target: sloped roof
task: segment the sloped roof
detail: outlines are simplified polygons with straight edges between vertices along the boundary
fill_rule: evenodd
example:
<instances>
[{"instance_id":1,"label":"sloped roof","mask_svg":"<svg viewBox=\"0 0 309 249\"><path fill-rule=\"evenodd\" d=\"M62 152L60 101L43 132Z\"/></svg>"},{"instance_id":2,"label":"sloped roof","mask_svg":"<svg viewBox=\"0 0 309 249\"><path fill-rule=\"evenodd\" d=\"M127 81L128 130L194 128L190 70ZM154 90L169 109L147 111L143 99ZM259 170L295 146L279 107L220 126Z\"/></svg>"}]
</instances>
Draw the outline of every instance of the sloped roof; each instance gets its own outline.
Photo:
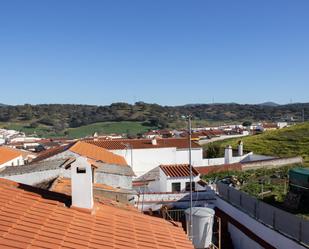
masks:
<instances>
[{"instance_id":1,"label":"sloped roof","mask_svg":"<svg viewBox=\"0 0 309 249\"><path fill-rule=\"evenodd\" d=\"M75 208L69 208L65 206L60 197L65 198L65 195L61 195L54 192L44 191L25 185L2 179L0 179L0 201L1 205L0 216L0 248L95 248L99 249L108 248L168 248L172 249L183 248L194 248L187 238L182 228L176 226L163 219L144 215L136 210L114 207L101 203L95 203L94 212L91 214Z\"/></svg>"},{"instance_id":2,"label":"sloped roof","mask_svg":"<svg viewBox=\"0 0 309 249\"><path fill-rule=\"evenodd\" d=\"M66 159L51 160L49 161L39 162L26 165L10 167L6 167L4 170L0 171L0 177L3 176L7 176L25 174L35 172L45 171L57 169L63 167L64 167L69 164L72 163L72 159L68 158Z\"/></svg>"},{"instance_id":3,"label":"sloped roof","mask_svg":"<svg viewBox=\"0 0 309 249\"><path fill-rule=\"evenodd\" d=\"M10 148L5 146L0 146L0 165L10 161L18 157L23 155L20 151L13 149Z\"/></svg>"},{"instance_id":4,"label":"sloped roof","mask_svg":"<svg viewBox=\"0 0 309 249\"><path fill-rule=\"evenodd\" d=\"M85 157L99 161L110 164L115 164L120 165L127 166L127 164L124 158L124 157L115 154L105 149L100 147L93 144L88 143L80 141L78 142L77 142L69 149L70 151Z\"/></svg>"},{"instance_id":5,"label":"sloped roof","mask_svg":"<svg viewBox=\"0 0 309 249\"><path fill-rule=\"evenodd\" d=\"M151 139L116 139L112 140L110 139L102 140L104 139L98 140L85 140L85 142L93 144L109 150L130 149L131 146L133 149L166 148L170 148L175 147L179 149L184 149L189 148L189 144L188 139L178 138L165 138L167 139L161 138L163 139L160 138L156 139L157 143L158 144L154 145L153 145ZM198 143L192 142L191 144L192 148L201 148L201 147Z\"/></svg>"},{"instance_id":6,"label":"sloped roof","mask_svg":"<svg viewBox=\"0 0 309 249\"><path fill-rule=\"evenodd\" d=\"M173 177L185 177L190 176L190 168L189 164L175 164L173 165L160 165L160 167L166 176ZM193 167L192 168L192 174L193 176L197 176L199 174L197 170Z\"/></svg>"},{"instance_id":7,"label":"sloped roof","mask_svg":"<svg viewBox=\"0 0 309 249\"><path fill-rule=\"evenodd\" d=\"M44 151L40 153L39 154L37 157L32 160L32 162L36 162L41 161L58 154L67 150L72 146L73 146L74 143L71 143L71 144L59 146L58 147L54 147L50 149Z\"/></svg>"},{"instance_id":8,"label":"sloped roof","mask_svg":"<svg viewBox=\"0 0 309 249\"><path fill-rule=\"evenodd\" d=\"M97 161L101 161L105 163L121 165L127 165L127 163L123 157L115 154L101 147L97 146L93 144L87 143L83 141L77 141L79 142L72 143L68 145L62 146L57 147L49 149L40 153L38 157L33 160L32 162L37 162L51 157L68 150L77 154Z\"/></svg>"}]
</instances>

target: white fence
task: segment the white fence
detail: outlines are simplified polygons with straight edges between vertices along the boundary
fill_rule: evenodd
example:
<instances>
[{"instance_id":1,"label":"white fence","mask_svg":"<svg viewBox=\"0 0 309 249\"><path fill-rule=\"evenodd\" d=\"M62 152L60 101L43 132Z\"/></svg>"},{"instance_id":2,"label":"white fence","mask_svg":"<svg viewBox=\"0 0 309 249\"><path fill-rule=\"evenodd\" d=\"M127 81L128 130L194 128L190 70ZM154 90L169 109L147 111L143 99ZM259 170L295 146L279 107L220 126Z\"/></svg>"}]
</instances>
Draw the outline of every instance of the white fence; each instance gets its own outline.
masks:
<instances>
[{"instance_id":1,"label":"white fence","mask_svg":"<svg viewBox=\"0 0 309 249\"><path fill-rule=\"evenodd\" d=\"M300 243L309 248L309 221L297 216L277 208L248 195L245 193L228 186L228 185L221 183L217 183L217 189L218 193L221 197L223 199L237 207L252 217L275 230Z\"/></svg>"}]
</instances>

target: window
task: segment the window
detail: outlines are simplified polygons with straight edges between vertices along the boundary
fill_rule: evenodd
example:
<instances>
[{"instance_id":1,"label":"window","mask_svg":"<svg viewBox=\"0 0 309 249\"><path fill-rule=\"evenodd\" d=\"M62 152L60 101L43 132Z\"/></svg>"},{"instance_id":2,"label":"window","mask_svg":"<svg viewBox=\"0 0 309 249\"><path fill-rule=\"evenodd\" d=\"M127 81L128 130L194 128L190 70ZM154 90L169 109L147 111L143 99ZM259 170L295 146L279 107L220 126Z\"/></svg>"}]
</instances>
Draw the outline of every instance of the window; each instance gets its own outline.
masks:
<instances>
[{"instance_id":1,"label":"window","mask_svg":"<svg viewBox=\"0 0 309 249\"><path fill-rule=\"evenodd\" d=\"M86 168L77 167L76 170L77 175L78 174L82 174L86 173Z\"/></svg>"},{"instance_id":2,"label":"window","mask_svg":"<svg viewBox=\"0 0 309 249\"><path fill-rule=\"evenodd\" d=\"M181 190L181 183L179 182L174 182L176 183L172 183L172 192L180 192Z\"/></svg>"},{"instance_id":3,"label":"window","mask_svg":"<svg viewBox=\"0 0 309 249\"><path fill-rule=\"evenodd\" d=\"M190 191L190 182L186 182L186 186L185 190L188 191ZM195 182L192 182L192 191L195 191Z\"/></svg>"}]
</instances>

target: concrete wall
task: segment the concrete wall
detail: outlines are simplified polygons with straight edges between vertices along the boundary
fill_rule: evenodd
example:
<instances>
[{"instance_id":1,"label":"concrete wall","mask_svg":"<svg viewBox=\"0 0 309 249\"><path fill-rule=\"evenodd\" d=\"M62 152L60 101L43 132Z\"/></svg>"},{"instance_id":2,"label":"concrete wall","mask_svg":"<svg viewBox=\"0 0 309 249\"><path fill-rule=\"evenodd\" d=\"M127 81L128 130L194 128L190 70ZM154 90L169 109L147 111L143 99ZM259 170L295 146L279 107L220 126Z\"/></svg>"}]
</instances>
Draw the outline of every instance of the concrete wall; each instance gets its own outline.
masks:
<instances>
[{"instance_id":1,"label":"concrete wall","mask_svg":"<svg viewBox=\"0 0 309 249\"><path fill-rule=\"evenodd\" d=\"M295 164L302 164L303 162L303 158L301 157L293 157L289 158L284 158L267 160L263 161L251 162L246 163L242 163L242 168L243 170L247 170L256 169L264 167L271 168L281 167L286 165Z\"/></svg>"},{"instance_id":2,"label":"concrete wall","mask_svg":"<svg viewBox=\"0 0 309 249\"><path fill-rule=\"evenodd\" d=\"M67 170L61 169L55 169L57 170L52 170L36 172L19 175L7 176L2 177L6 179L29 185L34 185L50 179L53 179L61 175L69 176L71 174L68 172L64 172Z\"/></svg>"},{"instance_id":3,"label":"concrete wall","mask_svg":"<svg viewBox=\"0 0 309 249\"><path fill-rule=\"evenodd\" d=\"M216 204L217 207L246 227L259 237L265 241L272 245L276 248L285 249L305 249L305 247L292 240L276 231L268 227L251 217L234 206L225 201L219 197L217 197ZM232 243L237 244L237 241L243 236L239 234L234 235L236 239L236 241ZM251 248L250 246L246 248Z\"/></svg>"},{"instance_id":4,"label":"concrete wall","mask_svg":"<svg viewBox=\"0 0 309 249\"><path fill-rule=\"evenodd\" d=\"M103 172L97 171L95 171L94 182L96 183L100 183L105 184L111 186L115 188L119 187L125 189L132 189L132 177L128 176L119 175L113 174L108 174Z\"/></svg>"},{"instance_id":5,"label":"concrete wall","mask_svg":"<svg viewBox=\"0 0 309 249\"><path fill-rule=\"evenodd\" d=\"M234 249L263 249L263 247L259 244L253 240L251 239L245 234L236 227L230 223L228 225L228 230L231 236L231 237L233 244Z\"/></svg>"},{"instance_id":6,"label":"concrete wall","mask_svg":"<svg viewBox=\"0 0 309 249\"><path fill-rule=\"evenodd\" d=\"M172 183L175 183L180 182L181 184L181 190L179 191L185 191L186 182L190 182L190 177L175 177L171 178L167 178L166 185L166 191L164 192L172 192ZM193 177L193 183L194 181L196 186L198 181L200 180L199 176L195 176L197 177Z\"/></svg>"},{"instance_id":7,"label":"concrete wall","mask_svg":"<svg viewBox=\"0 0 309 249\"><path fill-rule=\"evenodd\" d=\"M131 165L133 170L137 177L140 176L161 164L187 164L189 161L188 156L189 158L189 153L188 149L164 148L158 148L154 149L133 149L131 154L131 149L119 150L110 150L114 153L123 156L126 160L129 165ZM197 149L192 149L192 165L199 165L202 161L202 148Z\"/></svg>"},{"instance_id":8,"label":"concrete wall","mask_svg":"<svg viewBox=\"0 0 309 249\"><path fill-rule=\"evenodd\" d=\"M196 166L203 166L220 165L225 164L225 158L223 157L221 158L210 158L204 159L202 160L202 164ZM237 156L232 157L230 164L231 163L238 163L246 158L250 157L253 153L251 152L242 156Z\"/></svg>"},{"instance_id":9,"label":"concrete wall","mask_svg":"<svg viewBox=\"0 0 309 249\"><path fill-rule=\"evenodd\" d=\"M5 167L8 166L15 166L24 165L24 161L22 156L19 156L11 160L6 162L6 163L0 165L0 169Z\"/></svg>"},{"instance_id":10,"label":"concrete wall","mask_svg":"<svg viewBox=\"0 0 309 249\"><path fill-rule=\"evenodd\" d=\"M177 149L176 152L176 164L188 164L189 162L189 150L187 149ZM201 148L195 148L191 150L191 155L192 165L201 165L203 158L203 149Z\"/></svg>"}]
</instances>

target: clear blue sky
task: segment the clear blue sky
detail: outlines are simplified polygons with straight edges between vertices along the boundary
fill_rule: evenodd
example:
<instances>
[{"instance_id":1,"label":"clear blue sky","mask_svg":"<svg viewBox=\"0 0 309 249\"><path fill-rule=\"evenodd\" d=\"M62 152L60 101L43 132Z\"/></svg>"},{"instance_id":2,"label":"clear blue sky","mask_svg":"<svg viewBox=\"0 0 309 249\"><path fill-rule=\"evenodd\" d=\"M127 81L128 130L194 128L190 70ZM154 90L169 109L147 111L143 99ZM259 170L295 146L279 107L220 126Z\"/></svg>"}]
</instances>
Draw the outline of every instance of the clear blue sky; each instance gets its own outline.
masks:
<instances>
[{"instance_id":1,"label":"clear blue sky","mask_svg":"<svg viewBox=\"0 0 309 249\"><path fill-rule=\"evenodd\" d=\"M82 1L74 0L18 0L2 0L0 4L0 102L9 104L38 103L58 103L107 104L118 101L131 103L139 101L171 105L190 103L231 102L248 103L258 103L266 101L274 101L279 103L300 102L309 102L309 0L193 0L139 0Z\"/></svg>"}]
</instances>

